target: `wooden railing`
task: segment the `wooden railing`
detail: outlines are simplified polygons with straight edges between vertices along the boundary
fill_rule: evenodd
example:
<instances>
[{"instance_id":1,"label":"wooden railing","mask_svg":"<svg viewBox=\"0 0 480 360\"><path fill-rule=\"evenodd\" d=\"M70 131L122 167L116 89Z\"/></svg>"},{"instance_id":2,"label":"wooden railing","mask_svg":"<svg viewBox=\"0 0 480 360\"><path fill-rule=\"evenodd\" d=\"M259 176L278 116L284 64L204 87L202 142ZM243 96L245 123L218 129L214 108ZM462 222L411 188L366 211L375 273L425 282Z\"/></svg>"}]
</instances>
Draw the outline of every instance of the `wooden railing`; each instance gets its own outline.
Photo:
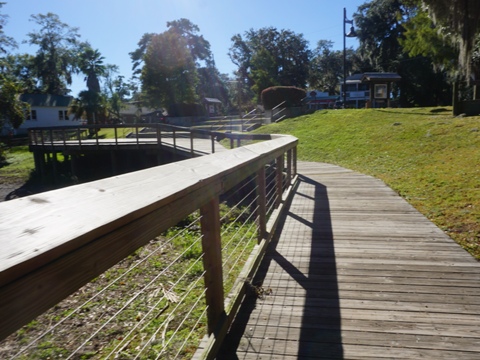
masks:
<instances>
[{"instance_id":1,"label":"wooden railing","mask_svg":"<svg viewBox=\"0 0 480 360\"><path fill-rule=\"evenodd\" d=\"M208 325L208 336L202 346L204 352L201 357L212 357L229 326L239 306L247 285L243 280L252 277L272 235L296 175L296 151L297 139L291 136L269 135L270 140L256 143L228 151L148 169L115 177L0 203L0 319L1 317L0 340L4 338L47 310L78 289L193 212L199 209L202 217L201 225ZM228 296L224 296L220 250L219 197L248 177L254 176L257 183L257 215L259 240L234 289ZM273 164L276 172L274 183L275 210L267 222L265 169ZM255 140L264 140L266 136L249 135L244 137Z\"/></svg>"},{"instance_id":2,"label":"wooden railing","mask_svg":"<svg viewBox=\"0 0 480 360\"><path fill-rule=\"evenodd\" d=\"M226 138L231 140L231 145L235 144L234 139L238 145L242 141L248 141L253 139L260 140L267 140L270 136L261 134L249 135L244 135L236 133L202 130L164 124L128 124L126 125L85 125L78 127L51 127L29 128L29 142L30 146L35 146L47 149L54 148L60 148L77 144L80 148L83 146L98 146L101 144L110 144L118 147L119 143L127 138L132 142L139 145L147 138L155 140L158 145L172 145L174 149L183 148L192 153L196 152L193 139L198 138L211 140L211 153L216 153L216 142ZM99 126L103 129L114 129L114 137L105 139L101 132L97 131ZM176 140L189 138L190 142L187 148L178 144ZM144 133L147 129L149 132L149 137Z\"/></svg>"}]
</instances>

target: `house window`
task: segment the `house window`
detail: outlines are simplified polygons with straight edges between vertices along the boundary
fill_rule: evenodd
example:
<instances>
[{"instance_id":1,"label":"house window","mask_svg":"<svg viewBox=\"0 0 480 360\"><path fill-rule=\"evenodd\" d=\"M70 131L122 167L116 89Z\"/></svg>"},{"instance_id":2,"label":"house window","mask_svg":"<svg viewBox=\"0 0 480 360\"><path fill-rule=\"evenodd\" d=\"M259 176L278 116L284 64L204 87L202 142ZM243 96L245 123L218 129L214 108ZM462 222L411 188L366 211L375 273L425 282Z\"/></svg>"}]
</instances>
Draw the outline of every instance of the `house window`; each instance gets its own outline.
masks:
<instances>
[{"instance_id":1,"label":"house window","mask_svg":"<svg viewBox=\"0 0 480 360\"><path fill-rule=\"evenodd\" d=\"M26 120L37 120L37 117L36 110L32 110L28 112L27 112L26 116Z\"/></svg>"},{"instance_id":2,"label":"house window","mask_svg":"<svg viewBox=\"0 0 480 360\"><path fill-rule=\"evenodd\" d=\"M59 116L59 120L69 120L68 113L68 111L60 110L58 112Z\"/></svg>"}]
</instances>

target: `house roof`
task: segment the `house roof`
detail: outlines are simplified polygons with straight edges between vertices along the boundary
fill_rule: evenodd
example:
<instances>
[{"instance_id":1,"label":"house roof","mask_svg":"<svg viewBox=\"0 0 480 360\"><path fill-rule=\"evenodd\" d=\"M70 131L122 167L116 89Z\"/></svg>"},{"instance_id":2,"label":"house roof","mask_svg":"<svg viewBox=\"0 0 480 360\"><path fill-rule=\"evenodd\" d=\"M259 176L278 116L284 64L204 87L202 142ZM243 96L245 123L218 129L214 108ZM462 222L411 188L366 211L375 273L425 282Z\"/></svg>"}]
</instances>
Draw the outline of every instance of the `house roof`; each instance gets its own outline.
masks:
<instances>
[{"instance_id":1,"label":"house roof","mask_svg":"<svg viewBox=\"0 0 480 360\"><path fill-rule=\"evenodd\" d=\"M354 74L350 76L347 77L346 80L347 83L361 83L364 74L360 74L362 73L358 74Z\"/></svg>"},{"instance_id":2,"label":"house roof","mask_svg":"<svg viewBox=\"0 0 480 360\"><path fill-rule=\"evenodd\" d=\"M210 103L217 103L222 104L222 103L219 99L215 98L204 98L205 102Z\"/></svg>"},{"instance_id":3,"label":"house roof","mask_svg":"<svg viewBox=\"0 0 480 360\"><path fill-rule=\"evenodd\" d=\"M369 73L364 73L362 79L363 82L368 81L368 82L385 81L395 82L401 80L401 76L396 73L389 73L375 72L371 72Z\"/></svg>"},{"instance_id":4,"label":"house roof","mask_svg":"<svg viewBox=\"0 0 480 360\"><path fill-rule=\"evenodd\" d=\"M53 95L45 94L20 94L20 100L27 103L32 107L69 107L73 97L71 96Z\"/></svg>"}]
</instances>

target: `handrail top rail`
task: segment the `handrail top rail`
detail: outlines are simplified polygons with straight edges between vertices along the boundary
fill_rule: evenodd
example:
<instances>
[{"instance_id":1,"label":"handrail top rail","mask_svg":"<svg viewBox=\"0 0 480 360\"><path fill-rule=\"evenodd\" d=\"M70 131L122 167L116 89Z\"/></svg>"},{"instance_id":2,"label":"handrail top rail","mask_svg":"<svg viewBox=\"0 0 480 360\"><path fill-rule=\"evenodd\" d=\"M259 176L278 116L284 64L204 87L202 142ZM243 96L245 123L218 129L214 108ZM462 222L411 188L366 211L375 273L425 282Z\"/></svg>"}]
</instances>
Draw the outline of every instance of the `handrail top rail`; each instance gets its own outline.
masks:
<instances>
[{"instance_id":1,"label":"handrail top rail","mask_svg":"<svg viewBox=\"0 0 480 360\"><path fill-rule=\"evenodd\" d=\"M286 101L284 101L280 103L279 104L272 108L272 110L274 110L286 103Z\"/></svg>"},{"instance_id":2,"label":"handrail top rail","mask_svg":"<svg viewBox=\"0 0 480 360\"><path fill-rule=\"evenodd\" d=\"M0 203L0 242L2 249L0 256L0 286L4 285L28 272L85 244L107 234L111 231L148 214L163 208L167 217L176 209L169 208L169 203L180 198L193 202L200 201L192 193L207 192L211 195L219 194L233 186L244 177L297 145L298 139L289 135L269 135L270 141L257 143L223 152L151 168L122 175L29 196Z\"/></svg>"},{"instance_id":3,"label":"handrail top rail","mask_svg":"<svg viewBox=\"0 0 480 360\"><path fill-rule=\"evenodd\" d=\"M40 127L32 127L28 129L29 132L34 131L47 131L78 130L82 130L102 128L119 128L117 129L137 127L140 128L168 129L188 132L194 134L214 136L218 141L225 138L237 140L269 140L270 136L267 134L253 134L213 131L202 129L197 129L167 124L95 124L97 125L62 126Z\"/></svg>"}]
</instances>

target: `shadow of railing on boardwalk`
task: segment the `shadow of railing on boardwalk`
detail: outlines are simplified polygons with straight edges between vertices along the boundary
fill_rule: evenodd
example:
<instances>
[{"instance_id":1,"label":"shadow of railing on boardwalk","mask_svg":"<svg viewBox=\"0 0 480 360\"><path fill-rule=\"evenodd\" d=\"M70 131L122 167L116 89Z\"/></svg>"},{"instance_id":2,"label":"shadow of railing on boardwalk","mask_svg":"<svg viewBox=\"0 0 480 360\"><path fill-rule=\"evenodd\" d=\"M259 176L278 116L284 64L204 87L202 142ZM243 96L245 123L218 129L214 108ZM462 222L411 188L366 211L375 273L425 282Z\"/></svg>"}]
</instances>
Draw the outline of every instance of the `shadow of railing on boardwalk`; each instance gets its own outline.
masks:
<instances>
[{"instance_id":1,"label":"shadow of railing on boardwalk","mask_svg":"<svg viewBox=\"0 0 480 360\"><path fill-rule=\"evenodd\" d=\"M269 245L264 260L252 282L254 284L262 284L271 265L274 261L305 290L305 300L300 325L300 333L298 343L289 349L298 348L297 354L282 354L304 358L318 358L339 359L343 358L343 349L341 339L341 328L338 283L334 247L334 241L327 188L323 185L307 177L299 175L299 183L295 190L294 196L306 198L315 202L312 221L288 211L280 221L280 225L277 234L281 234L284 229L285 219L291 217L312 229L310 259L306 270L298 268L277 251L278 235ZM242 340L249 340L248 336L243 336L248 332L247 325L250 317L257 304L257 297L250 297L244 303L217 359L227 360L238 359L236 352ZM305 186L314 186L313 197L300 191L303 182ZM247 344L252 352L259 352L251 342ZM280 355L279 349L275 347L272 351ZM296 337L288 340L297 341ZM291 325L285 322L284 327ZM292 244L291 249L296 246Z\"/></svg>"}]
</instances>

